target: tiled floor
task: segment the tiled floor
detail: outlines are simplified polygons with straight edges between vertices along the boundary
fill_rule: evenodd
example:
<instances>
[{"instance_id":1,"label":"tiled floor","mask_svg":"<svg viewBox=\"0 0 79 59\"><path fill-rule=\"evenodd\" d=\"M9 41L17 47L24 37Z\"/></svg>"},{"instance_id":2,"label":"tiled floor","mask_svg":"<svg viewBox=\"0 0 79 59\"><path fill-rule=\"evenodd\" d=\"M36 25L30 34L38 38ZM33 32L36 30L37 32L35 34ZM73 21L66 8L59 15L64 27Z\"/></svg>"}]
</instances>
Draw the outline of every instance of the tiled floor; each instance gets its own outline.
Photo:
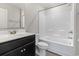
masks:
<instances>
[{"instance_id":1,"label":"tiled floor","mask_svg":"<svg viewBox=\"0 0 79 59\"><path fill-rule=\"evenodd\" d=\"M58 54L47 51L46 52L46 56L61 56L59 55Z\"/></svg>"}]
</instances>

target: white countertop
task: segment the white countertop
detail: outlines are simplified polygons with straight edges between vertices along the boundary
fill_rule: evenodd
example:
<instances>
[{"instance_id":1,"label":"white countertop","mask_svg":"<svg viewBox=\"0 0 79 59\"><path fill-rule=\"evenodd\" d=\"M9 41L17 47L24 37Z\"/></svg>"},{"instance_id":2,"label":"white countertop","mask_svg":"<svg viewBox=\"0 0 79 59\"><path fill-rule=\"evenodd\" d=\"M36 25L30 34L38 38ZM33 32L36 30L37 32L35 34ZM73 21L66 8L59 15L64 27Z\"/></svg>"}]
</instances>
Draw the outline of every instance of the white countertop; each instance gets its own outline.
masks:
<instances>
[{"instance_id":1,"label":"white countertop","mask_svg":"<svg viewBox=\"0 0 79 59\"><path fill-rule=\"evenodd\" d=\"M11 34L8 34L0 35L0 43L7 42L8 41L15 40L15 39L27 36L33 35L35 33L31 33L26 32L24 33Z\"/></svg>"}]
</instances>

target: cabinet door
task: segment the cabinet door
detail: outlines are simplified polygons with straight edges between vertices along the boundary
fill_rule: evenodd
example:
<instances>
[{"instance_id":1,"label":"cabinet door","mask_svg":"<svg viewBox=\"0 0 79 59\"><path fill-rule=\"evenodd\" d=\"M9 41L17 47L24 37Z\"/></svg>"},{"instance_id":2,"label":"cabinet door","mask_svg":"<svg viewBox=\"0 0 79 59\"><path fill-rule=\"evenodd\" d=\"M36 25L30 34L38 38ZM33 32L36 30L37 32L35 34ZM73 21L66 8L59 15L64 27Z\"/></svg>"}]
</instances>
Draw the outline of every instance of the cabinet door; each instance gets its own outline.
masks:
<instances>
[{"instance_id":1,"label":"cabinet door","mask_svg":"<svg viewBox=\"0 0 79 59\"><path fill-rule=\"evenodd\" d=\"M24 46L24 45L29 43L33 41L35 41L35 35L31 35L29 36L20 38L12 40L13 41L3 42L5 43L0 43L0 55L2 55L6 53L19 47Z\"/></svg>"},{"instance_id":2,"label":"cabinet door","mask_svg":"<svg viewBox=\"0 0 79 59\"><path fill-rule=\"evenodd\" d=\"M24 51L22 54L22 55L27 56L35 56L35 42L30 42L32 43L27 44L23 47L23 51Z\"/></svg>"},{"instance_id":3,"label":"cabinet door","mask_svg":"<svg viewBox=\"0 0 79 59\"><path fill-rule=\"evenodd\" d=\"M21 56L21 50L22 49L18 48L16 49L15 49L2 55L3 56Z\"/></svg>"},{"instance_id":4,"label":"cabinet door","mask_svg":"<svg viewBox=\"0 0 79 59\"><path fill-rule=\"evenodd\" d=\"M32 42L27 44L23 46L13 50L3 55L6 56L34 56L35 54L35 42L34 41Z\"/></svg>"}]
</instances>

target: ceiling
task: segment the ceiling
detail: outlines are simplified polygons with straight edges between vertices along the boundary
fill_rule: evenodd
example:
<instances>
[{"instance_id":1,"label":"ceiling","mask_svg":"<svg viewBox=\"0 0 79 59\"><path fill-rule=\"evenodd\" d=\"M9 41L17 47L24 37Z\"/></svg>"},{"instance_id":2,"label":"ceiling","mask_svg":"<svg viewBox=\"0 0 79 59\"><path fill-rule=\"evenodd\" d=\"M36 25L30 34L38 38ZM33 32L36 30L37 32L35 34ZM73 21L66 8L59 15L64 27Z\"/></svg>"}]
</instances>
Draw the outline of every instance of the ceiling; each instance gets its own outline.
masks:
<instances>
[{"instance_id":1,"label":"ceiling","mask_svg":"<svg viewBox=\"0 0 79 59\"><path fill-rule=\"evenodd\" d=\"M61 3L40 3L36 4L39 5L44 8L48 8L57 6L58 5L63 4Z\"/></svg>"},{"instance_id":2,"label":"ceiling","mask_svg":"<svg viewBox=\"0 0 79 59\"><path fill-rule=\"evenodd\" d=\"M43 7L43 8L50 8L50 7L55 7L56 6L64 3L10 3L10 4L20 8L24 8L26 6L32 5L32 6L38 6L38 7L40 8L40 7ZM41 6L39 7L39 6Z\"/></svg>"}]
</instances>

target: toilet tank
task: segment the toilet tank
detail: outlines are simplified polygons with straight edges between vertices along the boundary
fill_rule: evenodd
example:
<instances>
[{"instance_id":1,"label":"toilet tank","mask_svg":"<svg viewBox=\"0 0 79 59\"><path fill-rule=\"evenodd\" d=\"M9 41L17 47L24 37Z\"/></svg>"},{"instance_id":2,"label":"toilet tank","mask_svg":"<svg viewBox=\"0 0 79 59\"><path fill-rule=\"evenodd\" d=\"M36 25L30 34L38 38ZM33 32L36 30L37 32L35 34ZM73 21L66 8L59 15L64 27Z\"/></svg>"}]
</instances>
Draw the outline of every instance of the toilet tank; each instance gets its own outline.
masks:
<instances>
[{"instance_id":1,"label":"toilet tank","mask_svg":"<svg viewBox=\"0 0 79 59\"><path fill-rule=\"evenodd\" d=\"M39 40L39 35L37 33L35 37L37 38L35 38L36 42L36 46Z\"/></svg>"}]
</instances>

